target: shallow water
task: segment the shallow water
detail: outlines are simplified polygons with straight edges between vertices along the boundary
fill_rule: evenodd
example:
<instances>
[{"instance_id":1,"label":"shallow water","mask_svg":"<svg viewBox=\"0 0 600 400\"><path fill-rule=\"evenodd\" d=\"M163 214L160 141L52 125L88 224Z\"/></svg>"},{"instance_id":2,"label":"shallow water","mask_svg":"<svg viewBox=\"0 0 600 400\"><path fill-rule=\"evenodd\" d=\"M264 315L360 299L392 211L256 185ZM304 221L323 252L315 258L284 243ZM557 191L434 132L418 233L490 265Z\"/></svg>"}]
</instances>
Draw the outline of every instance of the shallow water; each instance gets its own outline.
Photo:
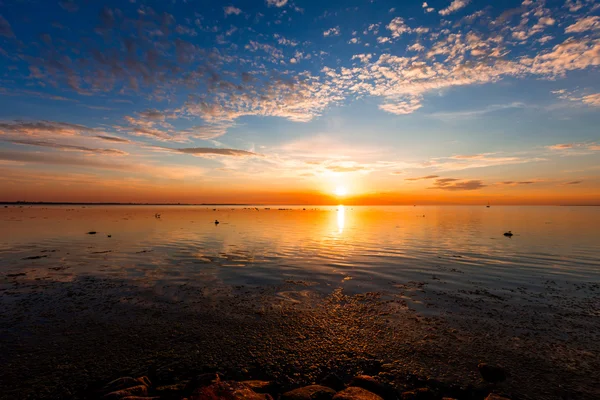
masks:
<instances>
[{"instance_id":1,"label":"shallow water","mask_svg":"<svg viewBox=\"0 0 600 400\"><path fill-rule=\"evenodd\" d=\"M265 286L279 284L289 281L302 281L311 290L326 292L342 287L347 293L394 290L409 282L427 282L429 290L462 291L477 288L499 296L507 295L516 300L524 290L530 296L545 289L549 283L566 290L572 285L600 282L600 207L468 207L464 206L414 207L294 207L283 210L276 206L252 208L239 207L163 206L10 206L0 209L1 226L0 243L1 275L27 272L27 279L36 279L68 281L85 275L105 276L138 283L146 287L159 287L164 284ZM511 239L502 235L507 229L515 233Z\"/></svg>"},{"instance_id":2,"label":"shallow water","mask_svg":"<svg viewBox=\"0 0 600 400\"><path fill-rule=\"evenodd\" d=\"M125 374L144 374L150 364L173 378L173 369L184 375L200 370L260 370L260 375L246 374L245 379L266 376L298 385L316 382L324 372L362 373L361 358L393 361L399 376L409 374L465 384L479 384L477 365L481 360L506 366L513 376L498 389L523 399L598 398L597 374L600 337L600 207L294 207L283 210L279 207L95 206L12 206L0 208L0 380L8 386L1 398L66 398L85 389L90 381L109 380L116 369ZM511 239L502 234L509 229L515 234Z\"/></svg>"}]
</instances>

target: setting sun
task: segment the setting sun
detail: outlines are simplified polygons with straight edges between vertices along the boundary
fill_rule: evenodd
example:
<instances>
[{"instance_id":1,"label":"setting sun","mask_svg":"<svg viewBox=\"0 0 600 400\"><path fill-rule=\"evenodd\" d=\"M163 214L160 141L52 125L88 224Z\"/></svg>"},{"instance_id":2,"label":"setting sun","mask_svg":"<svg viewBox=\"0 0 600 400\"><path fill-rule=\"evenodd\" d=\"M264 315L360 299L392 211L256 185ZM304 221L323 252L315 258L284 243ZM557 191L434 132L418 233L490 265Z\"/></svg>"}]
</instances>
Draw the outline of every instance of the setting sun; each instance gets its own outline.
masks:
<instances>
[{"instance_id":1,"label":"setting sun","mask_svg":"<svg viewBox=\"0 0 600 400\"><path fill-rule=\"evenodd\" d=\"M348 191L346 187L342 186L337 186L335 189L334 194L339 197L342 197L347 195L348 193Z\"/></svg>"}]
</instances>

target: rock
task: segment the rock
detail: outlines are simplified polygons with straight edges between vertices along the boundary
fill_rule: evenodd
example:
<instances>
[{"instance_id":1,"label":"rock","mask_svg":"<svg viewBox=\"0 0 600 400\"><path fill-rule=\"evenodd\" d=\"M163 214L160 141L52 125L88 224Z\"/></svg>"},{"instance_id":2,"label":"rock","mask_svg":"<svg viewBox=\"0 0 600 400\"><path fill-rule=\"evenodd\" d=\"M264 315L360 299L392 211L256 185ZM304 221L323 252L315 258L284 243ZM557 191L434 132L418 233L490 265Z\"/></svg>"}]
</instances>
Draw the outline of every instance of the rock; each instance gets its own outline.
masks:
<instances>
[{"instance_id":1,"label":"rock","mask_svg":"<svg viewBox=\"0 0 600 400\"><path fill-rule=\"evenodd\" d=\"M363 388L355 386L352 386L336 394L333 398L333 400L383 400L382 397Z\"/></svg>"},{"instance_id":2,"label":"rock","mask_svg":"<svg viewBox=\"0 0 600 400\"><path fill-rule=\"evenodd\" d=\"M432 391L427 388L419 388L414 390L413 390L402 393L401 398L403 400L434 400L435 396Z\"/></svg>"},{"instance_id":3,"label":"rock","mask_svg":"<svg viewBox=\"0 0 600 400\"><path fill-rule=\"evenodd\" d=\"M186 385L182 383L177 384L168 385L157 387L154 391L159 398L164 399L177 399L177 400L181 399Z\"/></svg>"},{"instance_id":4,"label":"rock","mask_svg":"<svg viewBox=\"0 0 600 400\"><path fill-rule=\"evenodd\" d=\"M120 400L127 397L147 397L148 393L148 387L145 385L139 385L120 390L111 392L103 396L103 399L108 400Z\"/></svg>"},{"instance_id":5,"label":"rock","mask_svg":"<svg viewBox=\"0 0 600 400\"><path fill-rule=\"evenodd\" d=\"M300 388L284 393L281 398L283 400L331 400L336 392L332 389L328 387L319 385L313 385L301 388Z\"/></svg>"},{"instance_id":6,"label":"rock","mask_svg":"<svg viewBox=\"0 0 600 400\"><path fill-rule=\"evenodd\" d=\"M147 400L160 399L160 397L145 397L133 396L130 396L126 397L120 399L122 400Z\"/></svg>"},{"instance_id":7,"label":"rock","mask_svg":"<svg viewBox=\"0 0 600 400\"><path fill-rule=\"evenodd\" d=\"M250 380L245 381L240 382L247 386L255 392L260 393L272 393L276 390L277 386L273 381Z\"/></svg>"},{"instance_id":8,"label":"rock","mask_svg":"<svg viewBox=\"0 0 600 400\"><path fill-rule=\"evenodd\" d=\"M137 378L129 377L125 377L119 378L110 382L103 387L99 392L104 394L122 390L125 389L141 385L145 386L147 388L151 386L151 383L148 377L144 376Z\"/></svg>"},{"instance_id":9,"label":"rock","mask_svg":"<svg viewBox=\"0 0 600 400\"><path fill-rule=\"evenodd\" d=\"M386 387L375 378L370 376L365 375L361 375L353 378L348 386L353 387L359 387L376 394L383 398L394 398L395 396L393 389Z\"/></svg>"},{"instance_id":10,"label":"rock","mask_svg":"<svg viewBox=\"0 0 600 400\"><path fill-rule=\"evenodd\" d=\"M495 383L505 381L507 377L507 374L505 369L499 366L494 366L484 363L480 363L478 366L479 371L483 379L488 382Z\"/></svg>"},{"instance_id":11,"label":"rock","mask_svg":"<svg viewBox=\"0 0 600 400\"><path fill-rule=\"evenodd\" d=\"M444 397L443 396L442 400L458 400L454 398Z\"/></svg>"},{"instance_id":12,"label":"rock","mask_svg":"<svg viewBox=\"0 0 600 400\"><path fill-rule=\"evenodd\" d=\"M196 389L190 397L190 400L268 400L272 400L271 396L267 394L260 394L255 392L245 385L241 383L233 381L220 381L210 385Z\"/></svg>"},{"instance_id":13,"label":"rock","mask_svg":"<svg viewBox=\"0 0 600 400\"><path fill-rule=\"evenodd\" d=\"M338 391L343 390L346 386L340 377L334 373L330 373L321 381L321 385L331 388L336 391Z\"/></svg>"},{"instance_id":14,"label":"rock","mask_svg":"<svg viewBox=\"0 0 600 400\"><path fill-rule=\"evenodd\" d=\"M184 390L184 395L188 396L197 389L199 388L208 386L216 382L220 382L220 376L215 373L207 373L201 374L196 376L187 383Z\"/></svg>"},{"instance_id":15,"label":"rock","mask_svg":"<svg viewBox=\"0 0 600 400\"><path fill-rule=\"evenodd\" d=\"M498 395L493 393L492 393L488 395L485 400L510 400L510 399Z\"/></svg>"}]
</instances>

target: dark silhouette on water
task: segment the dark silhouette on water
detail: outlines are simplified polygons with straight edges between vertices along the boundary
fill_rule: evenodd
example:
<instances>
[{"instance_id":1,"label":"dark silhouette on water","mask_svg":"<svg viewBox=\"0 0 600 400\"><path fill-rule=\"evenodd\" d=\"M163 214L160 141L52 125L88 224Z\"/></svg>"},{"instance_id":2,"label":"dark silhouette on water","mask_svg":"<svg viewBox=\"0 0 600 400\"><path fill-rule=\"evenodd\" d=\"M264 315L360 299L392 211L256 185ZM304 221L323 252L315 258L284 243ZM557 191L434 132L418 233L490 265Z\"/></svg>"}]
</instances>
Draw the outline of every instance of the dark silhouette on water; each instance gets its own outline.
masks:
<instances>
[{"instance_id":1,"label":"dark silhouette on water","mask_svg":"<svg viewBox=\"0 0 600 400\"><path fill-rule=\"evenodd\" d=\"M506 233L505 231L504 236L508 237L512 237L513 235L514 234L510 231L507 232Z\"/></svg>"},{"instance_id":2,"label":"dark silhouette on water","mask_svg":"<svg viewBox=\"0 0 600 400\"><path fill-rule=\"evenodd\" d=\"M215 225L218 225L220 222L217 220L215 220L214 224L215 222Z\"/></svg>"}]
</instances>

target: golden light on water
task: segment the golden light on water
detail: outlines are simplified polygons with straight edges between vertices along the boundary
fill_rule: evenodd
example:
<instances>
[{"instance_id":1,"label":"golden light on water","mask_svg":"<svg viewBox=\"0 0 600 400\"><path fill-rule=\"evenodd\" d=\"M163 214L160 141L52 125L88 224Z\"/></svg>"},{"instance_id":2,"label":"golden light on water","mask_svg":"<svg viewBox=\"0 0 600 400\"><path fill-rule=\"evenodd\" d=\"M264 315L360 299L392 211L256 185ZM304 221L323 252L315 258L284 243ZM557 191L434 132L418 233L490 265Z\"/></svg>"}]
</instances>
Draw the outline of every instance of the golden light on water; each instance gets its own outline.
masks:
<instances>
[{"instance_id":1,"label":"golden light on water","mask_svg":"<svg viewBox=\"0 0 600 400\"><path fill-rule=\"evenodd\" d=\"M345 224L345 208L343 205L339 205L337 209L337 222L338 232L341 233L343 232Z\"/></svg>"}]
</instances>

